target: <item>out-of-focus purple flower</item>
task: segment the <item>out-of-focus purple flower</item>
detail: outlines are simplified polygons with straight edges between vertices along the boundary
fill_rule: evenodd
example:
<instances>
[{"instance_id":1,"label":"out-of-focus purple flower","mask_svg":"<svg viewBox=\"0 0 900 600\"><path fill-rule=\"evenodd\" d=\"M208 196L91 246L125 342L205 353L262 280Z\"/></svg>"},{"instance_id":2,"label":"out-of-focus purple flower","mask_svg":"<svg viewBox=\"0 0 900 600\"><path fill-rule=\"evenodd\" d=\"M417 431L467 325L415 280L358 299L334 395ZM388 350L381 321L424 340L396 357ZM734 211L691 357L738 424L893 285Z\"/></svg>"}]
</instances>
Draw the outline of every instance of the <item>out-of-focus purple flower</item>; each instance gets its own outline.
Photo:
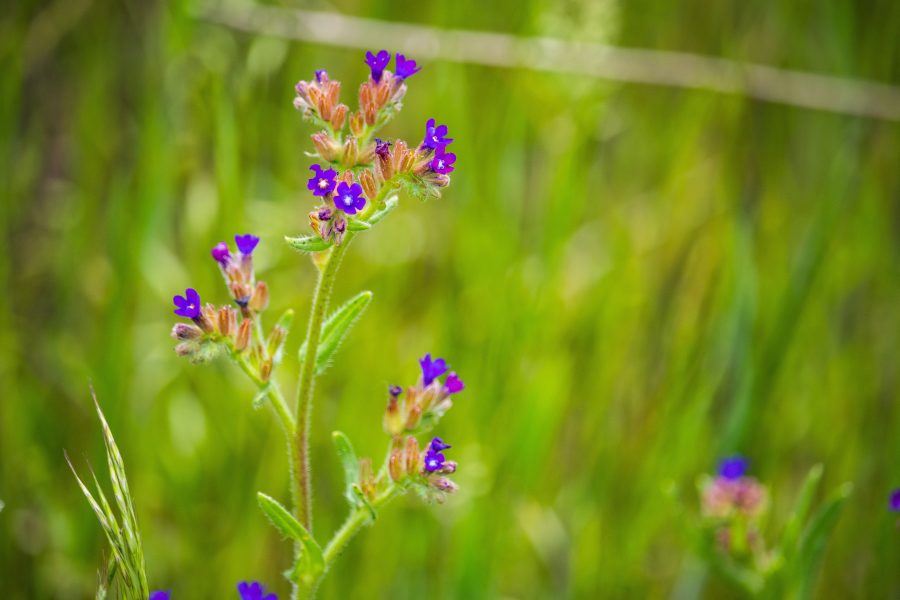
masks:
<instances>
[{"instance_id":1,"label":"out-of-focus purple flower","mask_svg":"<svg viewBox=\"0 0 900 600\"><path fill-rule=\"evenodd\" d=\"M891 492L889 499L889 510L893 512L900 512L900 487Z\"/></svg>"},{"instance_id":2,"label":"out-of-focus purple flower","mask_svg":"<svg viewBox=\"0 0 900 600\"><path fill-rule=\"evenodd\" d=\"M429 449L433 452L440 452L447 449L451 448L452 446L443 442L441 438L437 437L432 439L429 445Z\"/></svg>"},{"instance_id":3,"label":"out-of-focus purple flower","mask_svg":"<svg viewBox=\"0 0 900 600\"><path fill-rule=\"evenodd\" d=\"M230 252L228 247L226 243L224 241L220 242L212 248L211 252L212 258L222 265L226 265L230 258Z\"/></svg>"},{"instance_id":4,"label":"out-of-focus purple flower","mask_svg":"<svg viewBox=\"0 0 900 600\"><path fill-rule=\"evenodd\" d=\"M173 302L177 308L173 312L179 316L194 319L200 316L201 309L201 300L198 292L193 288L186 288L184 297L177 295L173 297Z\"/></svg>"},{"instance_id":5,"label":"out-of-focus purple flower","mask_svg":"<svg viewBox=\"0 0 900 600\"><path fill-rule=\"evenodd\" d=\"M384 70L390 61L391 55L387 50L381 50L374 56L371 51L367 51L366 56L365 63L370 67L372 79L377 83L380 82Z\"/></svg>"},{"instance_id":6,"label":"out-of-focus purple flower","mask_svg":"<svg viewBox=\"0 0 900 600\"><path fill-rule=\"evenodd\" d=\"M421 70L421 67L418 67L415 60L411 59L406 59L404 55L398 53L396 56L396 75L402 79L406 79Z\"/></svg>"},{"instance_id":7,"label":"out-of-focus purple flower","mask_svg":"<svg viewBox=\"0 0 900 600\"><path fill-rule=\"evenodd\" d=\"M453 138L447 138L448 128L446 125L437 125L434 118L427 120L425 136L423 142L423 146L436 150L444 148L452 142Z\"/></svg>"},{"instance_id":8,"label":"out-of-focus purple flower","mask_svg":"<svg viewBox=\"0 0 900 600\"><path fill-rule=\"evenodd\" d=\"M736 480L742 477L746 474L749 464L749 459L739 455L733 455L735 456L727 457L720 462L718 470L719 476L725 479L732 480Z\"/></svg>"},{"instance_id":9,"label":"out-of-focus purple flower","mask_svg":"<svg viewBox=\"0 0 900 600\"><path fill-rule=\"evenodd\" d=\"M326 70L321 69L315 71L315 75L316 81L320 84L328 80L328 75Z\"/></svg>"},{"instance_id":10,"label":"out-of-focus purple flower","mask_svg":"<svg viewBox=\"0 0 900 600\"><path fill-rule=\"evenodd\" d=\"M702 493L702 505L704 515L719 518L727 517L735 513L750 517L757 516L764 509L767 494L765 488L752 477L743 477L735 479L728 479L722 476L709 480Z\"/></svg>"},{"instance_id":11,"label":"out-of-focus purple flower","mask_svg":"<svg viewBox=\"0 0 900 600\"><path fill-rule=\"evenodd\" d=\"M317 164L315 164L310 167L314 174L312 178L308 180L307 188L313 192L314 196L324 196L333 191L335 187L337 172L332 168L324 169Z\"/></svg>"},{"instance_id":12,"label":"out-of-focus purple flower","mask_svg":"<svg viewBox=\"0 0 900 600\"><path fill-rule=\"evenodd\" d=\"M389 156L390 152L390 147L391 143L387 141L382 140L378 138L375 138L376 145L375 148L375 153L381 158L386 160Z\"/></svg>"},{"instance_id":13,"label":"out-of-focus purple flower","mask_svg":"<svg viewBox=\"0 0 900 600\"><path fill-rule=\"evenodd\" d=\"M441 174L448 174L454 171L454 164L456 159L456 155L452 153L446 153L443 147L437 149L433 158L430 164L431 169L435 172Z\"/></svg>"},{"instance_id":14,"label":"out-of-focus purple flower","mask_svg":"<svg viewBox=\"0 0 900 600\"><path fill-rule=\"evenodd\" d=\"M349 184L342 181L337 186L334 198L335 205L347 214L352 215L363 208L366 204L366 200L362 195L363 191L361 185L357 183Z\"/></svg>"},{"instance_id":15,"label":"out-of-focus purple flower","mask_svg":"<svg viewBox=\"0 0 900 600\"><path fill-rule=\"evenodd\" d=\"M444 389L446 393L450 394L454 394L462 391L465 387L463 382L458 376L455 372L450 372L445 382Z\"/></svg>"},{"instance_id":16,"label":"out-of-focus purple flower","mask_svg":"<svg viewBox=\"0 0 900 600\"><path fill-rule=\"evenodd\" d=\"M235 242L238 249L243 256L250 256L261 239L253 234L245 234L243 235L235 235Z\"/></svg>"},{"instance_id":17,"label":"out-of-focus purple flower","mask_svg":"<svg viewBox=\"0 0 900 600\"><path fill-rule=\"evenodd\" d=\"M170 600L171 595L171 591L164 591L160 590L151 592L149 596L149 600Z\"/></svg>"},{"instance_id":18,"label":"out-of-focus purple flower","mask_svg":"<svg viewBox=\"0 0 900 600\"><path fill-rule=\"evenodd\" d=\"M419 360L422 372L423 381L423 385L427 387L429 385L438 377L444 374L447 370L447 366L445 360L441 358L433 359L432 358L429 352L424 357Z\"/></svg>"},{"instance_id":19,"label":"out-of-focus purple flower","mask_svg":"<svg viewBox=\"0 0 900 600\"><path fill-rule=\"evenodd\" d=\"M401 395L403 390L400 386L396 385L393 385L389 386L389 394L395 398Z\"/></svg>"},{"instance_id":20,"label":"out-of-focus purple flower","mask_svg":"<svg viewBox=\"0 0 900 600\"><path fill-rule=\"evenodd\" d=\"M277 600L277 595L273 593L266 594L264 586L255 580L254 582L241 582L236 586L242 600Z\"/></svg>"}]
</instances>

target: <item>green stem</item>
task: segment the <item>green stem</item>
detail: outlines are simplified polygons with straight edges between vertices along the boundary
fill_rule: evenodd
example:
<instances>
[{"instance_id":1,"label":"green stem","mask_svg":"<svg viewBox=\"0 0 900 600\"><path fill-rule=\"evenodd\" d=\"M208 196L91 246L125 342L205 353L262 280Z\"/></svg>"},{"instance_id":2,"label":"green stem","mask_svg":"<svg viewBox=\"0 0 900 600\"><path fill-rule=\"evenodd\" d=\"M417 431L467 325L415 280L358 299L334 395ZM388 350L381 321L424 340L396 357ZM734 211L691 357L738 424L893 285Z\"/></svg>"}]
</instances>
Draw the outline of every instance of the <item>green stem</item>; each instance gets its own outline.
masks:
<instances>
[{"instance_id":1,"label":"green stem","mask_svg":"<svg viewBox=\"0 0 900 600\"><path fill-rule=\"evenodd\" d=\"M309 459L309 438L316 359L323 323L338 270L344 254L353 237L351 232L347 232L342 244L331 248L321 268L317 285L314 292L307 330L305 359L302 364L297 389L297 400L296 404L297 426L295 430L294 454L292 463L295 504L295 515L311 534L312 532L311 489Z\"/></svg>"},{"instance_id":2,"label":"green stem","mask_svg":"<svg viewBox=\"0 0 900 600\"><path fill-rule=\"evenodd\" d=\"M338 557L345 547L359 531L364 526L371 520L371 514L368 507L357 507L331 539L324 550L323 556L327 572L329 566ZM388 488L374 499L371 503L372 508L377 509L382 506L401 493L402 487L392 482Z\"/></svg>"}]
</instances>

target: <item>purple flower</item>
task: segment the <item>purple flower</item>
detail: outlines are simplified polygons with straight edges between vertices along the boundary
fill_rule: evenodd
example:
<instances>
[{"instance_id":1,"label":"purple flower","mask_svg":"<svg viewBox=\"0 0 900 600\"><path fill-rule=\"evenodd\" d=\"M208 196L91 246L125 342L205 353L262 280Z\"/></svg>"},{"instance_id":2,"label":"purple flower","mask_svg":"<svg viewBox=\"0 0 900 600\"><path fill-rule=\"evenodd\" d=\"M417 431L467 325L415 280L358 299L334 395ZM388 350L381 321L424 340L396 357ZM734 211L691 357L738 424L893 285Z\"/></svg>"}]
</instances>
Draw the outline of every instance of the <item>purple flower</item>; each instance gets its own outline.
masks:
<instances>
[{"instance_id":1,"label":"purple flower","mask_svg":"<svg viewBox=\"0 0 900 600\"><path fill-rule=\"evenodd\" d=\"M200 298L199 293L193 288L187 288L185 291L185 296L181 296L177 295L173 297L173 302L177 308L175 309L174 313L179 316L194 319L199 317L201 311Z\"/></svg>"},{"instance_id":2,"label":"purple flower","mask_svg":"<svg viewBox=\"0 0 900 600\"><path fill-rule=\"evenodd\" d=\"M273 593L269 594L265 594L265 587L260 583L255 581L251 583L245 582L241 582L237 585L237 589L241 597L241 600L277 600L277 596Z\"/></svg>"},{"instance_id":3,"label":"purple flower","mask_svg":"<svg viewBox=\"0 0 900 600\"><path fill-rule=\"evenodd\" d=\"M337 172L333 169L329 168L323 170L318 164L314 164L310 168L314 173L313 177L308 180L307 188L313 192L314 196L324 196L333 191L335 187Z\"/></svg>"},{"instance_id":4,"label":"purple flower","mask_svg":"<svg viewBox=\"0 0 900 600\"><path fill-rule=\"evenodd\" d=\"M396 385L393 385L389 386L389 394L395 398L401 395L403 390L400 386Z\"/></svg>"},{"instance_id":5,"label":"purple flower","mask_svg":"<svg viewBox=\"0 0 900 600\"><path fill-rule=\"evenodd\" d=\"M387 50L381 50L375 55L368 51L367 50L365 62L371 69L371 77L376 83L380 82L384 70L390 61L391 55Z\"/></svg>"},{"instance_id":6,"label":"purple flower","mask_svg":"<svg viewBox=\"0 0 900 600\"><path fill-rule=\"evenodd\" d=\"M446 137L449 128L445 125L435 125L435 118L427 120L425 137L423 141L423 146L434 149L443 149L454 140Z\"/></svg>"},{"instance_id":7,"label":"purple flower","mask_svg":"<svg viewBox=\"0 0 900 600\"><path fill-rule=\"evenodd\" d=\"M238 249L242 255L248 256L252 255L253 251L260 241L260 238L251 234L245 234L243 235L235 235L235 242Z\"/></svg>"},{"instance_id":8,"label":"purple flower","mask_svg":"<svg viewBox=\"0 0 900 600\"><path fill-rule=\"evenodd\" d=\"M316 81L320 84L328 80L328 75L326 70L321 69L315 71L315 75Z\"/></svg>"},{"instance_id":9,"label":"purple flower","mask_svg":"<svg viewBox=\"0 0 900 600\"><path fill-rule=\"evenodd\" d=\"M211 251L212 256L216 261L222 265L226 265L230 258L230 252L228 246L223 240L213 247Z\"/></svg>"},{"instance_id":10,"label":"purple flower","mask_svg":"<svg viewBox=\"0 0 900 600\"><path fill-rule=\"evenodd\" d=\"M718 472L719 476L728 480L737 480L744 476L749 466L749 460L742 456L738 455L725 458L719 464Z\"/></svg>"},{"instance_id":11,"label":"purple flower","mask_svg":"<svg viewBox=\"0 0 900 600\"><path fill-rule=\"evenodd\" d=\"M436 151L434 156L430 164L431 169L435 172L441 174L450 174L454 169L453 164L456 159L456 155L452 153L446 153L443 147L439 147Z\"/></svg>"},{"instance_id":12,"label":"purple flower","mask_svg":"<svg viewBox=\"0 0 900 600\"><path fill-rule=\"evenodd\" d=\"M153 591L149 596L149 600L170 600L170 596L171 592L169 591Z\"/></svg>"},{"instance_id":13,"label":"purple flower","mask_svg":"<svg viewBox=\"0 0 900 600\"><path fill-rule=\"evenodd\" d=\"M889 510L893 512L900 512L900 487L891 492L889 499Z\"/></svg>"},{"instance_id":14,"label":"purple flower","mask_svg":"<svg viewBox=\"0 0 900 600\"><path fill-rule=\"evenodd\" d=\"M389 157L391 143L387 141L382 140L378 138L375 138L376 145L375 150L376 155L385 160Z\"/></svg>"},{"instance_id":15,"label":"purple flower","mask_svg":"<svg viewBox=\"0 0 900 600\"><path fill-rule=\"evenodd\" d=\"M350 185L343 181L338 184L334 198L335 205L349 215L353 215L364 207L366 203L366 199L362 195L363 190L360 184L356 183Z\"/></svg>"},{"instance_id":16,"label":"purple flower","mask_svg":"<svg viewBox=\"0 0 900 600\"><path fill-rule=\"evenodd\" d=\"M452 446L443 442L440 438L436 437L432 439L429 445L429 450L433 452L440 452L447 449L451 448Z\"/></svg>"},{"instance_id":17,"label":"purple flower","mask_svg":"<svg viewBox=\"0 0 900 600\"><path fill-rule=\"evenodd\" d=\"M442 453L433 451L430 449L425 453L424 460L425 472L433 472L441 470L444 467L445 457Z\"/></svg>"},{"instance_id":18,"label":"purple flower","mask_svg":"<svg viewBox=\"0 0 900 600\"><path fill-rule=\"evenodd\" d=\"M435 379L443 374L448 370L444 359L440 358L432 360L430 353L426 353L424 357L419 360L422 372L423 381L423 385L426 386L430 385Z\"/></svg>"},{"instance_id":19,"label":"purple flower","mask_svg":"<svg viewBox=\"0 0 900 600\"><path fill-rule=\"evenodd\" d=\"M454 394L462 391L465 387L463 381L459 378L455 372L450 372L445 382L444 391L449 394Z\"/></svg>"},{"instance_id":20,"label":"purple flower","mask_svg":"<svg viewBox=\"0 0 900 600\"><path fill-rule=\"evenodd\" d=\"M398 53L396 56L396 75L402 79L406 79L421 70L421 67L417 67L416 61L411 59L407 60L404 55Z\"/></svg>"}]
</instances>

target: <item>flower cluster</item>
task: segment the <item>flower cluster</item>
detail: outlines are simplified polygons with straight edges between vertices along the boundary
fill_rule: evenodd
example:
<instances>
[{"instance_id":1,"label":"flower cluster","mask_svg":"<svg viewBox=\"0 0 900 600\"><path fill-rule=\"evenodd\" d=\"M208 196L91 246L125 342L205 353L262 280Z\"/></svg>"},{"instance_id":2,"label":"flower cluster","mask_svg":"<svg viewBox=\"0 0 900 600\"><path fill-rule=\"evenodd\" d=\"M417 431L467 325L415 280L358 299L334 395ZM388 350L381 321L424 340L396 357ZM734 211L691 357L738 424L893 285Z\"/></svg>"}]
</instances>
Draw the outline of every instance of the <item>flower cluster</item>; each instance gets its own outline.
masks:
<instances>
[{"instance_id":1,"label":"flower cluster","mask_svg":"<svg viewBox=\"0 0 900 600\"><path fill-rule=\"evenodd\" d=\"M240 600L278 600L277 595L273 593L266 594L265 587L260 583L256 581L252 582L242 582L237 585L237 590L240 596ZM149 600L171 600L171 591L154 591L149 595Z\"/></svg>"},{"instance_id":2,"label":"flower cluster","mask_svg":"<svg viewBox=\"0 0 900 600\"><path fill-rule=\"evenodd\" d=\"M422 374L416 385L408 388L404 399L402 389L398 386L392 386L389 390L389 397L383 420L384 431L393 438L408 433L414 434L430 430L452 405L452 396L462 391L465 385L455 372L450 372L442 383L439 378L449 370L444 358L433 359L428 352L419 362Z\"/></svg>"},{"instance_id":3,"label":"flower cluster","mask_svg":"<svg viewBox=\"0 0 900 600\"><path fill-rule=\"evenodd\" d=\"M443 451L452 447L438 438L433 438L423 453L416 438L410 435L406 437L405 441L398 437L394 438L393 445L388 461L388 471L392 480L398 483L411 485L427 500L441 503L446 499L446 495L458 491L458 486L445 475L454 474L457 468L457 462L446 460Z\"/></svg>"},{"instance_id":4,"label":"flower cluster","mask_svg":"<svg viewBox=\"0 0 900 600\"><path fill-rule=\"evenodd\" d=\"M723 459L720 463L716 477L705 479L701 486L702 515L714 531L716 544L724 552L737 556L745 555L749 553L760 555L764 552L763 542L759 529L759 523L766 511L768 495L765 487L754 478L747 475L749 461L743 456L733 456Z\"/></svg>"},{"instance_id":5,"label":"flower cluster","mask_svg":"<svg viewBox=\"0 0 900 600\"><path fill-rule=\"evenodd\" d=\"M236 251L232 251L224 241L212 248L211 254L222 274L235 306L218 306L208 303L203 306L199 293L193 288L186 289L184 295L173 296L175 315L189 319L193 323L176 323L172 330L172 336L179 341L175 352L196 362L205 362L224 350L234 358L245 361L261 382L268 381L274 364L279 361L293 315L292 311L287 311L273 328L267 338L263 339L258 315L267 308L269 301L268 287L264 282L255 280L252 255L260 240L254 234L235 235Z\"/></svg>"},{"instance_id":6,"label":"flower cluster","mask_svg":"<svg viewBox=\"0 0 900 600\"><path fill-rule=\"evenodd\" d=\"M351 113L348 106L339 102L341 84L322 70L316 71L314 79L297 83L294 105L305 117L322 128L311 136L317 157L327 164L313 164L307 187L322 203L308 214L314 232L328 244L340 245L356 221L363 222L356 228L367 229L375 212L385 210L387 196L396 188L403 188L415 196L423 198L440 196L439 190L449 184L456 157L445 150L451 142L446 125L437 125L433 118L426 123L424 141L416 148L401 140L390 142L374 137L375 132L389 121L402 107L402 100L407 91L406 80L421 70L415 61L398 53L395 57L395 72L388 70L392 56L388 51L367 52L365 61L371 72L359 88L358 109Z\"/></svg>"}]
</instances>

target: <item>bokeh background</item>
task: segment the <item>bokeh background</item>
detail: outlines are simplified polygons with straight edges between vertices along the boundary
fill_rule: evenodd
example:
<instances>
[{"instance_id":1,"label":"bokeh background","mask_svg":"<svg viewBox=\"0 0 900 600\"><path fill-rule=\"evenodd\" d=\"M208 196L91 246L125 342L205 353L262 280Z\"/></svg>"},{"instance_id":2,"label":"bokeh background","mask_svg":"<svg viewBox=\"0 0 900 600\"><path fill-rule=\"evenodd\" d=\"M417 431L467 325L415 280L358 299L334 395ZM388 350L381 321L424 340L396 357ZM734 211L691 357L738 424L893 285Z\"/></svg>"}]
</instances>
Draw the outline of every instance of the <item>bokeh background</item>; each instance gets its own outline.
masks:
<instances>
[{"instance_id":1,"label":"bokeh background","mask_svg":"<svg viewBox=\"0 0 900 600\"><path fill-rule=\"evenodd\" d=\"M412 497L397 502L352 544L322 588L322 598L722 598L732 593L697 567L681 531L682 507L696 507L695 480L727 452L743 452L774 495L769 535L777 534L805 473L814 463L825 463L824 491L851 480L856 489L827 548L817 597L900 597L900 532L886 508L887 492L900 483L900 409L897 404L900 328L900 123L767 103L745 97L514 68L430 61L411 81L404 111L384 134L417 141L429 116L449 124L459 161L444 198L424 204L411 200L352 246L337 284L336 301L370 288L375 301L317 388L313 444L317 533L333 531L345 513L329 432L341 428L364 455L384 452L380 422L387 384L412 382L426 350L447 357L468 385L438 431L454 445L462 491L442 507L427 507ZM306 192L310 128L292 108L293 84L321 67L344 81L347 102L366 73L361 51L245 33L203 20L195 4L125 0L60 0L6 3L0 22L0 224L4 243L0 271L0 501L0 581L7 599L91 597L107 546L62 457L66 448L80 467L104 465L101 434L87 391L93 384L122 450L137 502L152 586L176 590L176 598L233 598L234 581L258 577L285 597L288 547L262 518L254 501L257 489L288 499L282 436L271 413L251 409L252 387L230 363L192 366L173 353L171 296L190 285L210 300L227 300L208 248L240 231L262 235L256 261L273 294L270 320L287 306L306 313L315 269L281 242L282 235L305 233L312 201ZM342 0L303 6L392 21L693 53L900 84L900 3L779 0L674 3L667 0L391 2ZM296 364L290 357L278 376L291 390ZM302 337L295 331L289 343L292 357Z\"/></svg>"}]
</instances>

